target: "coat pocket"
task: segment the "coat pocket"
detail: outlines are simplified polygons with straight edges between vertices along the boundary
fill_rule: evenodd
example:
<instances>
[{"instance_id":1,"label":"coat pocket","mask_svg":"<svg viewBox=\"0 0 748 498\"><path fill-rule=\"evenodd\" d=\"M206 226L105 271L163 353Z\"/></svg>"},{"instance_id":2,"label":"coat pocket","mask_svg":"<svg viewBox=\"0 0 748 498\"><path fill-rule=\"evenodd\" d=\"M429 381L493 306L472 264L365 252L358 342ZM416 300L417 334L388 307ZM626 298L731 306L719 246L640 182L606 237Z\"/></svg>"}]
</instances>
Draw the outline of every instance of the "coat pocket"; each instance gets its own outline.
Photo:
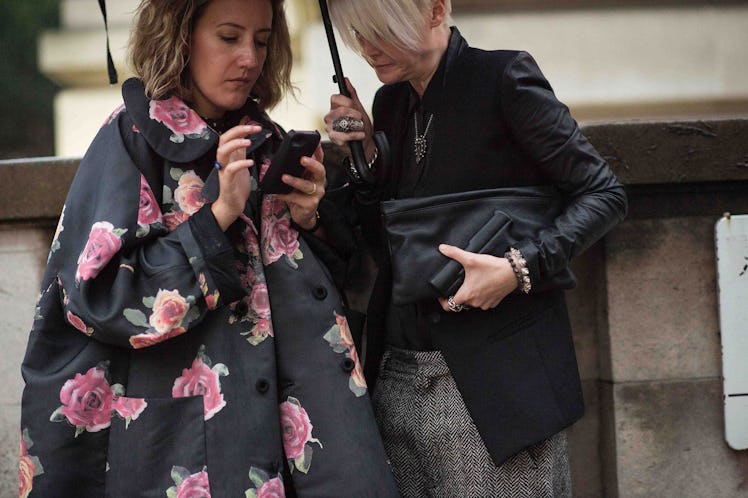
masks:
<instances>
[{"instance_id":1,"label":"coat pocket","mask_svg":"<svg viewBox=\"0 0 748 498\"><path fill-rule=\"evenodd\" d=\"M135 399L138 405L133 409L124 408L118 412L121 416L113 415L110 432L106 484L106 497L136 497L165 496L168 489L193 476L196 482L204 480L207 487L207 474L203 475L207 465L203 402L202 396L180 398L155 398Z\"/></svg>"}]
</instances>

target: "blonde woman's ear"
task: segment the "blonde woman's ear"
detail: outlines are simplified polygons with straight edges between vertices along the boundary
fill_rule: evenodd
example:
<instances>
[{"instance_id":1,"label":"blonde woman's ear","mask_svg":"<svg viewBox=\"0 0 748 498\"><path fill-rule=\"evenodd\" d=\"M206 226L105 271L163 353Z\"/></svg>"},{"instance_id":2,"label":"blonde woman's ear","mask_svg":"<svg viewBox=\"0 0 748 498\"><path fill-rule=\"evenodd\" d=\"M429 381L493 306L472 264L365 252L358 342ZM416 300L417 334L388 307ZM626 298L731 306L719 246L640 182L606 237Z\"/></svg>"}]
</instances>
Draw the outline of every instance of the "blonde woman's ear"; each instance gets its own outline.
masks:
<instances>
[{"instance_id":1,"label":"blonde woman's ear","mask_svg":"<svg viewBox=\"0 0 748 498\"><path fill-rule=\"evenodd\" d=\"M440 26L444 21L447 13L446 8L445 0L434 0L432 9L431 20L431 26L436 27Z\"/></svg>"}]
</instances>

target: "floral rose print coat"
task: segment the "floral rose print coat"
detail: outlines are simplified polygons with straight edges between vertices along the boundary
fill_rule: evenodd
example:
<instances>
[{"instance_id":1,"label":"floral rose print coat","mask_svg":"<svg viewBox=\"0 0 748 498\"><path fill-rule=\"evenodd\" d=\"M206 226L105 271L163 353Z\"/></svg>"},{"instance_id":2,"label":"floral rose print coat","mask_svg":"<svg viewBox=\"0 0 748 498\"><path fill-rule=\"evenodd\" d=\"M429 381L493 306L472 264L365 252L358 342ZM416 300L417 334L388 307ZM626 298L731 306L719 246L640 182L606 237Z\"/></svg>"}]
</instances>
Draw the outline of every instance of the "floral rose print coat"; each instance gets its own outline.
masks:
<instances>
[{"instance_id":1,"label":"floral rose print coat","mask_svg":"<svg viewBox=\"0 0 748 498\"><path fill-rule=\"evenodd\" d=\"M292 225L286 204L253 189L243 216L224 234L210 212L210 203L217 195L217 178L211 174L218 134L178 98L149 102L139 81L130 79L123 86L124 105L109 116L86 154L71 187L53 241L22 371L25 380L20 437L19 495L23 497L281 497L293 486L300 497L397 496L372 414L357 354L339 297L328 272ZM253 185L267 168L281 137L280 131L252 102L230 116L233 123L256 121L264 130L254 137L248 154L254 158Z\"/></svg>"}]
</instances>

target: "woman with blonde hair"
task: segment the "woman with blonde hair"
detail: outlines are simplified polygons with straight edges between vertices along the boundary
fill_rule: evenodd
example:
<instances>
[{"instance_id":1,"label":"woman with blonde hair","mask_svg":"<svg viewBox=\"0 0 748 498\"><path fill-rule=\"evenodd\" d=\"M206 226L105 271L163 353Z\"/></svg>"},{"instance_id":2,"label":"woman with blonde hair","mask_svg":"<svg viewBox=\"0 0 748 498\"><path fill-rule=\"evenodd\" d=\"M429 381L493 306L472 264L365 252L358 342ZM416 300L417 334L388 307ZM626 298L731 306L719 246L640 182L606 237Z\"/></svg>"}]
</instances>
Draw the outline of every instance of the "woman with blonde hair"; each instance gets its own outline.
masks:
<instances>
[{"instance_id":1,"label":"woman with blonde hair","mask_svg":"<svg viewBox=\"0 0 748 498\"><path fill-rule=\"evenodd\" d=\"M66 201L52 245L22 371L26 382L22 406L20 495L46 497L165 497L398 496L373 416L343 302L328 270L310 248L321 231L334 229L318 212L327 181L320 150L300 160L305 172L299 177L284 175L282 181L292 189L285 195L264 194L258 187L286 133L265 114L290 88L291 47L282 0L142 0L130 44L132 67L138 76L122 84L124 104L107 119L82 160Z\"/></svg>"},{"instance_id":2,"label":"woman with blonde hair","mask_svg":"<svg viewBox=\"0 0 748 498\"><path fill-rule=\"evenodd\" d=\"M346 43L365 58L383 84L373 100L373 124L350 83L350 97L334 94L325 120L330 139L340 145L362 140L366 159L374 171L382 171L382 155L371 135L384 131L391 150L391 169L375 186L358 184L355 197L362 229L379 261L380 269L369 306L365 374L374 390L375 411L401 493L405 496L556 497L571 496L565 429L583 415L583 400L564 294L575 283L568 262L622 220L628 207L624 190L605 162L580 131L564 105L557 100L533 58L525 52L507 50L485 51L471 47L452 24L450 0L329 0L331 17ZM528 210L508 195L504 200L506 224L488 234L482 251L472 251L433 240L434 257L465 272L449 291L407 302L395 284L407 286L421 278L426 289L429 276L417 268L413 282L399 282L400 253L387 254L408 238L382 240L381 200L388 209L417 202L424 207L410 237L449 229L427 214L437 201L490 189L498 199L503 192L552 191L555 211L542 207Z\"/></svg>"}]
</instances>

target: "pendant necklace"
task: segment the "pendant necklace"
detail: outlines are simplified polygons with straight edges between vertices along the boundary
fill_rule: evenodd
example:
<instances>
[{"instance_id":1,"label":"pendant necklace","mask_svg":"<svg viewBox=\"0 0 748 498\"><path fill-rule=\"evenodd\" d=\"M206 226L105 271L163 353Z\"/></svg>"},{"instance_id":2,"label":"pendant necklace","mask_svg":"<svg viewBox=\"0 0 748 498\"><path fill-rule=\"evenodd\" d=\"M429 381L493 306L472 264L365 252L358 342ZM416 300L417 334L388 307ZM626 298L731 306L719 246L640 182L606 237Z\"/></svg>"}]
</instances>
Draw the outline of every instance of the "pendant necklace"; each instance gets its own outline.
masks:
<instances>
[{"instance_id":1,"label":"pendant necklace","mask_svg":"<svg viewBox=\"0 0 748 498\"><path fill-rule=\"evenodd\" d=\"M434 115L432 112L427 122L426 127L422 135L419 135L418 130L418 114L414 112L414 129L415 133L414 142L414 151L416 164L419 164L425 155L428 147L427 137Z\"/></svg>"}]
</instances>

